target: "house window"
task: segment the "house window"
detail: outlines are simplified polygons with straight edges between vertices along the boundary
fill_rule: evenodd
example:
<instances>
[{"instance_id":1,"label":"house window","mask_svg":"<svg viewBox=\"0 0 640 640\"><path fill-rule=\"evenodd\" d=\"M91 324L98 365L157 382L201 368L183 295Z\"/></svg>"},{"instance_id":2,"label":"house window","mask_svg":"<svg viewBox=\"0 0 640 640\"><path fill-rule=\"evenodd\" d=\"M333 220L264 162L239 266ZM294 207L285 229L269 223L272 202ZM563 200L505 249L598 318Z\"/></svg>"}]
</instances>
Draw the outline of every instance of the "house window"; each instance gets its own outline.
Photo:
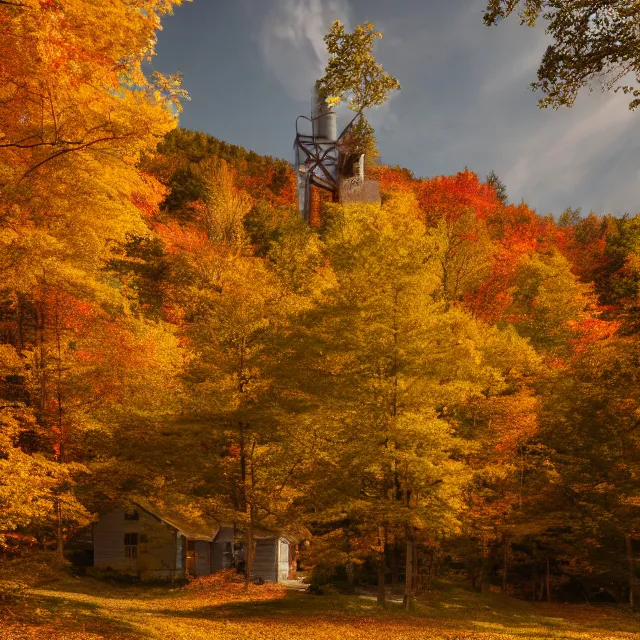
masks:
<instances>
[{"instance_id":1,"label":"house window","mask_svg":"<svg viewBox=\"0 0 640 640\"><path fill-rule=\"evenodd\" d=\"M124 533L124 539L125 559L137 559L138 543L138 533Z\"/></svg>"},{"instance_id":2,"label":"house window","mask_svg":"<svg viewBox=\"0 0 640 640\"><path fill-rule=\"evenodd\" d=\"M138 521L139 519L139 514L137 510L133 509L125 511L124 516L125 521Z\"/></svg>"}]
</instances>

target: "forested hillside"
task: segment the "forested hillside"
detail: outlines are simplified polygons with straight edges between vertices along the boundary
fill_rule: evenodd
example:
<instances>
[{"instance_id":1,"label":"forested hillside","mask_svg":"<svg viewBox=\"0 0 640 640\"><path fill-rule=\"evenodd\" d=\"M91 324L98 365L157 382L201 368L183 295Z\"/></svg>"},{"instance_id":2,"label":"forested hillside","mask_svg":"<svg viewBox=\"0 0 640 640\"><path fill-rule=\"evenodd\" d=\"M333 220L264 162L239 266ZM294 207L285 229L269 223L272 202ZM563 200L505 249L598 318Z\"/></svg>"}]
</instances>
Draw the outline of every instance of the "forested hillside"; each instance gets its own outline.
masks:
<instances>
[{"instance_id":1,"label":"forested hillside","mask_svg":"<svg viewBox=\"0 0 640 640\"><path fill-rule=\"evenodd\" d=\"M307 227L297 212L294 174L286 161L261 156L204 134L176 129L180 90L176 78L145 79L141 66L168 2L113 3L103 12L66 1L63 17L57 2L28 1L0 9L0 547L4 556L27 556L44 547L63 555L78 534L103 510L147 495L188 512L234 523L251 549L255 530L284 531L302 542L304 564L314 571L314 581L374 582L397 584L405 579L406 556L416 556L414 581L423 589L437 573L464 575L477 590L497 589L527 599L630 599L640 530L640 217L582 216L576 210L543 217L523 203L512 205L496 176L483 182L473 171L422 179L401 168L380 165L369 170L380 183L382 206L324 204L319 226Z\"/></svg>"}]
</instances>

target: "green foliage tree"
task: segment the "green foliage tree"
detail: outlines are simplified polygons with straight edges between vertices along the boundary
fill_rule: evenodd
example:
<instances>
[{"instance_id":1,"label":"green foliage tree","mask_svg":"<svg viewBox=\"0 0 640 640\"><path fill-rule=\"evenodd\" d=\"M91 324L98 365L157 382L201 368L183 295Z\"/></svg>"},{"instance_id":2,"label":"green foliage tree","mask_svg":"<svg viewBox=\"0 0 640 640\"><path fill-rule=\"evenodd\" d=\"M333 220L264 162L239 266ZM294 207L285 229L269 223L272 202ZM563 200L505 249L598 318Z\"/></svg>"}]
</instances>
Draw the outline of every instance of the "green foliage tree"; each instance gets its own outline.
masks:
<instances>
[{"instance_id":1,"label":"green foliage tree","mask_svg":"<svg viewBox=\"0 0 640 640\"><path fill-rule=\"evenodd\" d=\"M487 174L486 179L486 183L493 187L496 193L497 197L499 201L502 205L508 205L508 197L506 185L502 182L496 173L492 170Z\"/></svg>"},{"instance_id":2,"label":"green foliage tree","mask_svg":"<svg viewBox=\"0 0 640 640\"><path fill-rule=\"evenodd\" d=\"M640 8L634 3L618 0L604 2L600 0L575 1L557 0L489 0L484 15L485 24L494 25L517 10L521 23L533 27L540 17L547 23L546 32L551 35L554 41L544 53L537 74L539 79L531 86L547 95L539 100L540 107L550 107L573 106L580 89L600 82L604 90L620 91L633 97L628 107L635 110L640 104L640 90L626 79L631 74L635 83L640 79L640 57L638 53L640 41L637 25L640 18Z\"/></svg>"},{"instance_id":3,"label":"green foliage tree","mask_svg":"<svg viewBox=\"0 0 640 640\"><path fill-rule=\"evenodd\" d=\"M569 207L563 211L558 218L558 226L562 228L572 227L576 225L581 219L581 208L573 209Z\"/></svg>"}]
</instances>

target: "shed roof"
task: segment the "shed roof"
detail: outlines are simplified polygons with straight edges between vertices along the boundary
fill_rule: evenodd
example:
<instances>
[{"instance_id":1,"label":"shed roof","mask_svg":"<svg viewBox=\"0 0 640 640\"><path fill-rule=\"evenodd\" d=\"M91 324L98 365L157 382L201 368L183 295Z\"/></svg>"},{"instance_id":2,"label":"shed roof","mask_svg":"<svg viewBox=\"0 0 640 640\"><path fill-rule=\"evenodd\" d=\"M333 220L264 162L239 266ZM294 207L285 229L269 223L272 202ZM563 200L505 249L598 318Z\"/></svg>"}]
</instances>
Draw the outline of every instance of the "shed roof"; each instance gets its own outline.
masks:
<instances>
[{"instance_id":1,"label":"shed roof","mask_svg":"<svg viewBox=\"0 0 640 640\"><path fill-rule=\"evenodd\" d=\"M253 536L255 540L268 539L284 539L291 543L298 543L302 538L300 535L295 535L288 531L270 531L263 529L254 529ZM216 537L223 535L223 529L233 529L233 524L225 523L221 523L219 528L216 533Z\"/></svg>"}]
</instances>

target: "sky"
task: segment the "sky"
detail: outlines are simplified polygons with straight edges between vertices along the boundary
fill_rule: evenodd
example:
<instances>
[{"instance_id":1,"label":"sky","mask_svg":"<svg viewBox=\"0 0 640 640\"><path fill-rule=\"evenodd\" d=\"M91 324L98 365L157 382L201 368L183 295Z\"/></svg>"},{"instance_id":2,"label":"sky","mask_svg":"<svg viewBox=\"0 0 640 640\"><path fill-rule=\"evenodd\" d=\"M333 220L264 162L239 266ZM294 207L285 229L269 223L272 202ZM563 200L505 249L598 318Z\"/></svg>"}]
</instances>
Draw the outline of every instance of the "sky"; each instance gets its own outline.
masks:
<instances>
[{"instance_id":1,"label":"sky","mask_svg":"<svg viewBox=\"0 0 640 640\"><path fill-rule=\"evenodd\" d=\"M153 67L167 74L179 71L192 99L185 104L180 126L204 132L262 154L291 160L296 116L309 115L311 90L316 79L322 76L327 57L323 36L337 18L349 28L369 20L385 35L373 50L377 59L403 86L387 103L367 114L376 131L382 163L407 167L418 177L455 174L467 167L483 178L493 169L506 186L511 203L524 200L541 214L559 214L568 207L617 215L640 212L638 192L640 181L640 113L629 112L625 95L585 91L571 109L538 109L538 95L529 88L549 39L542 26L533 29L521 26L515 16L495 27L486 27L482 20L484 0L194 0L177 8L174 15L164 20ZM342 114L343 126L349 114Z\"/></svg>"}]
</instances>

